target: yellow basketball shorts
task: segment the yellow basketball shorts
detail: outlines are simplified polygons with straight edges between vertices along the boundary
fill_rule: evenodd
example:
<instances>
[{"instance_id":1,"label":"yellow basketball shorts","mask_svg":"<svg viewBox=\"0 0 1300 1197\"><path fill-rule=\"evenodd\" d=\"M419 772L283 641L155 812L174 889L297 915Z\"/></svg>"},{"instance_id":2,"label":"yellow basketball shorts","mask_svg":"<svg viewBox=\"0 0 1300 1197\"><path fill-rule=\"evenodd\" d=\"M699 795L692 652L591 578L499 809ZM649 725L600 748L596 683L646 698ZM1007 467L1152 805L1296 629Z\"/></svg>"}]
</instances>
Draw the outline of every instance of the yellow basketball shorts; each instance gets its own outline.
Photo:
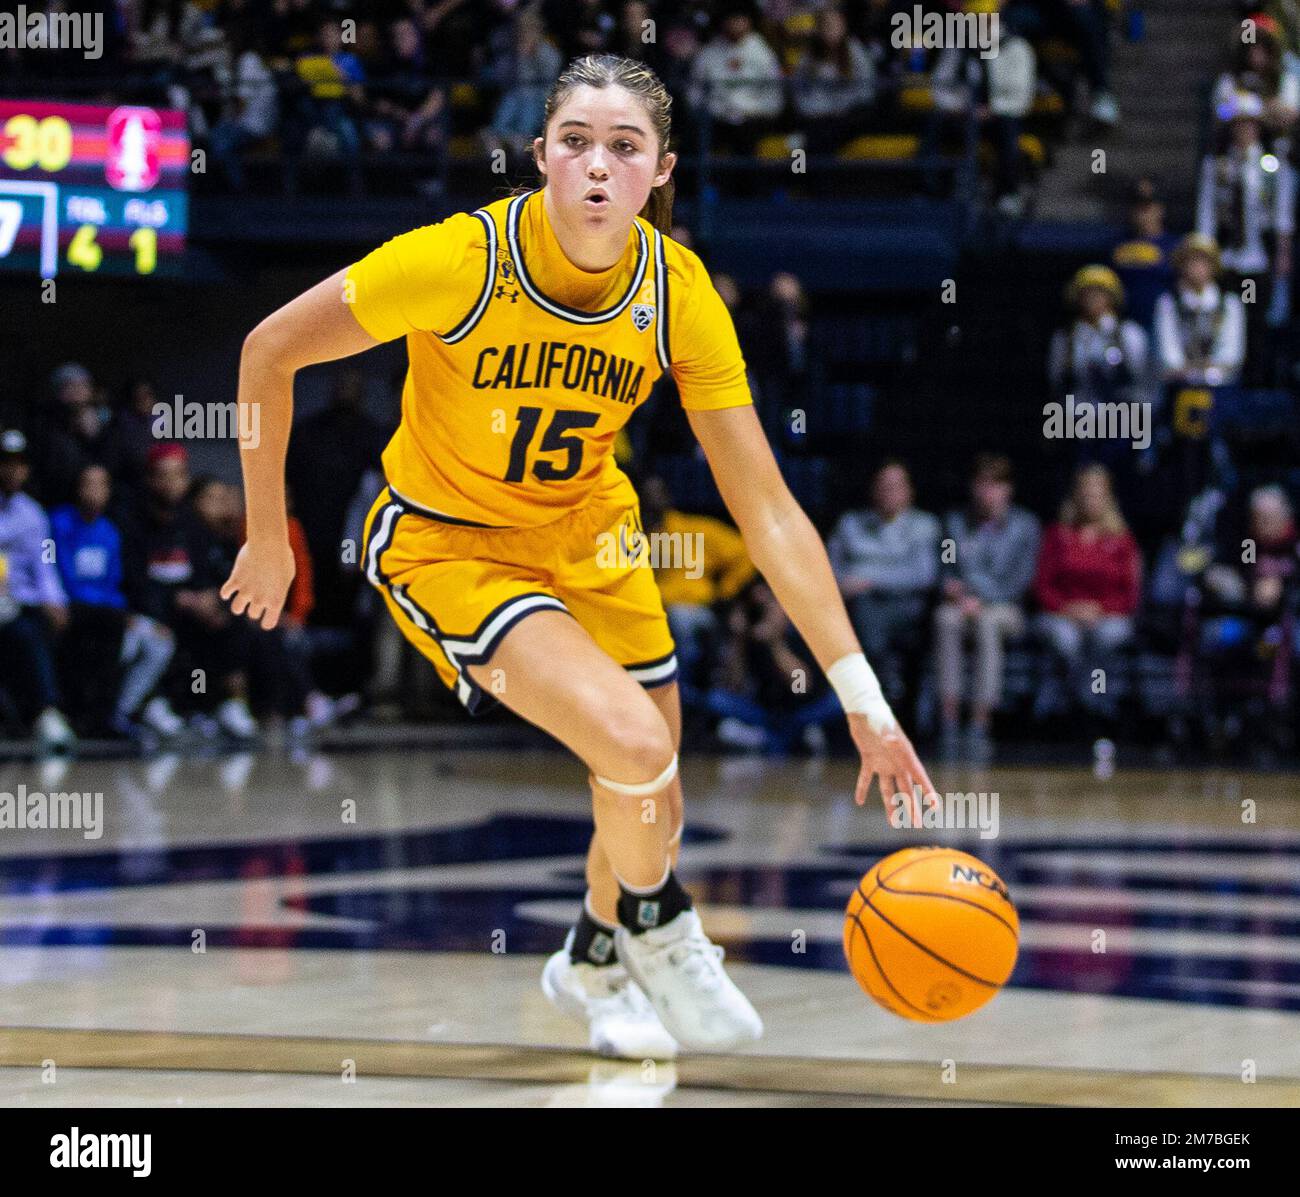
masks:
<instances>
[{"instance_id":1,"label":"yellow basketball shorts","mask_svg":"<svg viewBox=\"0 0 1300 1197\"><path fill-rule=\"evenodd\" d=\"M367 579L383 594L388 609L407 639L433 663L440 677L472 715L483 714L499 701L470 677L466 666L487 663L509 629L532 612L553 609L571 614L607 654L647 689L668 684L677 679L675 648L655 579L642 546L639 505L619 489L540 527L488 528L442 517L384 487L367 515L362 563Z\"/></svg>"}]
</instances>

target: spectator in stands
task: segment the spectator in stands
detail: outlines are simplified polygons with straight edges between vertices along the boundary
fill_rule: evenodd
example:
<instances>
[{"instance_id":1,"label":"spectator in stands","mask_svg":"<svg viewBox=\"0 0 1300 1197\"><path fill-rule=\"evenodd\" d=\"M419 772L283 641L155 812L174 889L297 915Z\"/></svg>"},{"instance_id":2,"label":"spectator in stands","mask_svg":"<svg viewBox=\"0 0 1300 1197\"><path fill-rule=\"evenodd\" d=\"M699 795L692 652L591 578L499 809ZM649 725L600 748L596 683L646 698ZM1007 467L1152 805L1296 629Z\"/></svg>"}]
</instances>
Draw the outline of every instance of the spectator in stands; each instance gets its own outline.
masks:
<instances>
[{"instance_id":1,"label":"spectator in stands","mask_svg":"<svg viewBox=\"0 0 1300 1197\"><path fill-rule=\"evenodd\" d=\"M1110 18L1111 6L1107 0L1012 0L1005 15L1013 17L1024 35L1038 41L1047 36L1057 36L1068 42L1078 53L1082 72L1090 90L1089 117L1100 125L1113 126L1120 120L1119 106L1110 88Z\"/></svg>"},{"instance_id":2,"label":"spectator in stands","mask_svg":"<svg viewBox=\"0 0 1300 1197\"><path fill-rule=\"evenodd\" d=\"M214 76L223 98L221 117L210 132L210 144L213 158L232 190L245 191L247 184L242 155L248 147L270 138L276 131L278 123L278 98L275 77L265 59L263 46L250 21L231 26L228 37L229 56L214 68Z\"/></svg>"},{"instance_id":3,"label":"spectator in stands","mask_svg":"<svg viewBox=\"0 0 1300 1197\"><path fill-rule=\"evenodd\" d=\"M363 123L367 144L375 151L417 153L432 174L416 183L416 187L425 198L439 198L444 191L449 132L449 115L445 88L429 84L430 69L419 25L415 20L404 18L391 23L388 30L390 45L386 70L380 78L372 79Z\"/></svg>"},{"instance_id":4,"label":"spectator in stands","mask_svg":"<svg viewBox=\"0 0 1300 1197\"><path fill-rule=\"evenodd\" d=\"M1252 355L1264 347L1267 329L1285 324L1290 315L1290 284L1296 196L1294 169L1285 157L1272 154L1262 138L1263 103L1256 95L1238 94L1218 109L1222 148L1202 161L1197 204L1197 232L1218 242L1224 268L1230 275L1229 285L1240 293L1247 281L1255 295L1247 310Z\"/></svg>"},{"instance_id":5,"label":"spectator in stands","mask_svg":"<svg viewBox=\"0 0 1300 1197\"><path fill-rule=\"evenodd\" d=\"M23 717L32 717L33 729L43 749L66 749L76 741L64 714L56 667L55 644L68 625L67 599L47 547L52 543L47 512L24 490L31 472L25 436L15 428L0 433L0 684L20 706Z\"/></svg>"},{"instance_id":6,"label":"spectator in stands","mask_svg":"<svg viewBox=\"0 0 1300 1197\"><path fill-rule=\"evenodd\" d=\"M687 685L707 687L721 631L720 612L756 575L739 532L719 519L677 511L665 481L655 475L645 479L639 488L643 526L651 547L659 546L651 560L676 647L680 679Z\"/></svg>"},{"instance_id":7,"label":"spectator in stands","mask_svg":"<svg viewBox=\"0 0 1300 1197\"><path fill-rule=\"evenodd\" d=\"M1075 412L1091 406L1100 418L1104 405L1142 403L1152 405L1155 401L1148 335L1137 323L1120 317L1125 293L1114 271L1104 265L1089 265L1076 272L1067 289L1066 300L1074 315L1070 327L1056 331L1050 345L1048 369L1052 397L1068 411L1071 401ZM1116 423L1107 427L1118 434L1109 438L1098 435L1068 441L1077 462L1101 461L1120 474L1121 480L1127 482L1136 464L1134 425ZM1095 431L1103 431L1102 421L1098 419Z\"/></svg>"},{"instance_id":8,"label":"spectator in stands","mask_svg":"<svg viewBox=\"0 0 1300 1197\"><path fill-rule=\"evenodd\" d=\"M1211 99L1215 110L1232 106L1239 94L1250 94L1262 101L1263 119L1272 130L1283 134L1292 127L1300 113L1300 77L1283 70L1283 51L1278 23L1266 13L1256 12L1250 18L1253 37L1248 41L1242 26L1235 27L1232 42L1232 62L1230 68L1218 77Z\"/></svg>"},{"instance_id":9,"label":"spectator in stands","mask_svg":"<svg viewBox=\"0 0 1300 1197\"><path fill-rule=\"evenodd\" d=\"M532 144L543 124L547 91L562 69L563 63L560 53L549 40L540 14L534 9L521 9L513 22L510 47L496 56L490 67L491 80L503 93L484 138L489 151L501 147L520 160L529 154Z\"/></svg>"},{"instance_id":10,"label":"spectator in stands","mask_svg":"<svg viewBox=\"0 0 1300 1197\"><path fill-rule=\"evenodd\" d=\"M1248 524L1245 536L1227 520L1217 546L1215 562L1206 569L1203 580L1207 611L1223 613L1232 610L1236 615L1206 624L1204 640L1208 646L1224 648L1239 642L1249 630L1258 635L1280 618L1288 606L1294 607L1300 563L1297 558L1297 533L1292 505L1285 490L1274 484L1257 487L1250 495Z\"/></svg>"},{"instance_id":11,"label":"spectator in stands","mask_svg":"<svg viewBox=\"0 0 1300 1197\"><path fill-rule=\"evenodd\" d=\"M784 106L781 65L774 51L754 26L751 4L729 4L722 11L718 35L699 51L692 66L689 104L711 114L713 147L737 155L751 155L759 139L773 131Z\"/></svg>"},{"instance_id":12,"label":"spectator in stands","mask_svg":"<svg viewBox=\"0 0 1300 1197\"><path fill-rule=\"evenodd\" d=\"M1005 642L1024 633L1022 604L1034 576L1040 537L1038 521L1029 511L1012 503L1014 488L1011 462L1003 455L981 454L974 465L969 506L949 513L944 524L945 549L951 544L951 553L941 553L942 599L935 611L935 657L944 751L952 753L959 747L960 713L966 667L964 643L969 634L975 641L975 672L966 749L977 759L986 759L992 749L989 734L991 715L1001 701L1003 681L1003 653Z\"/></svg>"},{"instance_id":13,"label":"spectator in stands","mask_svg":"<svg viewBox=\"0 0 1300 1197\"><path fill-rule=\"evenodd\" d=\"M30 430L31 457L37 496L47 507L75 500L78 476L87 464L98 463L114 467L106 435L107 413L96 401L93 380L89 371L78 363L70 362L57 368L50 376L47 401Z\"/></svg>"},{"instance_id":14,"label":"spectator in stands","mask_svg":"<svg viewBox=\"0 0 1300 1197\"><path fill-rule=\"evenodd\" d=\"M615 54L644 62L657 72L664 58L656 32L656 18L652 15L651 6L644 0L624 0L618 7L618 23L610 37L608 51Z\"/></svg>"},{"instance_id":15,"label":"spectator in stands","mask_svg":"<svg viewBox=\"0 0 1300 1197\"><path fill-rule=\"evenodd\" d=\"M267 41L272 57L293 59L310 51L318 40L315 0L275 0L267 20Z\"/></svg>"},{"instance_id":16,"label":"spectator in stands","mask_svg":"<svg viewBox=\"0 0 1300 1197\"><path fill-rule=\"evenodd\" d=\"M296 75L306 87L298 102L296 141L302 139L309 154L342 157L349 170L350 182L354 190L360 186L357 170L361 139L355 116L365 105L365 71L359 58L344 46L341 21L334 16L319 20L317 27L317 52L300 55L294 65Z\"/></svg>"},{"instance_id":17,"label":"spectator in stands","mask_svg":"<svg viewBox=\"0 0 1300 1197\"><path fill-rule=\"evenodd\" d=\"M1277 24L1277 33L1282 51L1282 70L1293 79L1300 80L1300 0L1268 0L1264 6L1268 14ZM1291 88L1297 85L1288 81L1283 88Z\"/></svg>"},{"instance_id":18,"label":"spectator in stands","mask_svg":"<svg viewBox=\"0 0 1300 1197\"><path fill-rule=\"evenodd\" d=\"M179 443L161 443L151 449L144 495L132 519L122 526L127 597L130 608L168 627L176 637L177 649L169 675L172 698L196 715L196 725L205 731L212 726L209 712L215 715L215 726L239 742L253 739L258 729L247 704L247 647L244 629L253 625L235 620L219 597L219 587L225 578L221 548L197 517L188 498L191 484L187 450ZM193 679L197 676L203 685L196 691Z\"/></svg>"},{"instance_id":19,"label":"spectator in stands","mask_svg":"<svg viewBox=\"0 0 1300 1197\"><path fill-rule=\"evenodd\" d=\"M1216 242L1200 234L1191 234L1181 241L1172 259L1179 276L1175 289L1160 296L1154 316L1158 364L1165 381L1182 387L1216 387L1236 384L1246 356L1246 323L1244 309L1238 294L1223 291L1219 286L1220 256Z\"/></svg>"},{"instance_id":20,"label":"spectator in stands","mask_svg":"<svg viewBox=\"0 0 1300 1197\"><path fill-rule=\"evenodd\" d=\"M693 139L688 131L695 128L695 103L690 97L691 78L695 60L701 49L701 31L685 14L678 14L665 20L660 30L662 53L658 74L671 95L683 97L680 109L675 105L673 116L674 140L679 144L690 144ZM686 124L679 124L679 117L685 120Z\"/></svg>"},{"instance_id":21,"label":"spectator in stands","mask_svg":"<svg viewBox=\"0 0 1300 1197\"><path fill-rule=\"evenodd\" d=\"M1116 712L1113 682L1114 651L1132 639L1140 592L1142 565L1139 549L1115 501L1109 472L1095 463L1080 470L1054 524L1045 531L1034 582L1034 591L1040 610L1034 624L1064 671L1072 698L1088 713L1103 720L1112 720ZM1041 691L1034 712L1042 717L1062 701L1057 678L1051 678Z\"/></svg>"},{"instance_id":22,"label":"spectator in stands","mask_svg":"<svg viewBox=\"0 0 1300 1197\"><path fill-rule=\"evenodd\" d=\"M768 586L762 579L754 581L729 608L717 684L699 695L692 695L693 701L720 718L715 734L723 744L761 751L788 752L798 743L814 754L826 750L826 726L843 718L838 699L823 679L813 657Z\"/></svg>"},{"instance_id":23,"label":"spectator in stands","mask_svg":"<svg viewBox=\"0 0 1300 1197\"><path fill-rule=\"evenodd\" d=\"M1289 696L1290 655L1296 648L1295 628L1300 590L1300 560L1297 556L1297 533L1292 504L1282 487L1267 484L1250 493L1248 526L1223 520L1215 560L1202 575L1200 650L1208 660L1211 692L1216 700L1231 694L1234 721L1241 717L1241 682L1254 682L1255 691L1266 690L1274 712Z\"/></svg>"},{"instance_id":24,"label":"spectator in stands","mask_svg":"<svg viewBox=\"0 0 1300 1197\"><path fill-rule=\"evenodd\" d=\"M913 487L906 465L893 459L881 464L871 480L871 508L844 512L826 544L853 626L868 658L877 667L892 701L914 682L931 598L938 579L939 519L913 506Z\"/></svg>"},{"instance_id":25,"label":"spectator in stands","mask_svg":"<svg viewBox=\"0 0 1300 1197\"><path fill-rule=\"evenodd\" d=\"M288 519L288 535L295 562L295 573L278 626L270 631L255 624L240 624L230 629L231 638L239 638L238 658L247 671L251 705L255 715L269 714L287 726L295 740L305 734L313 725L322 726L331 721L334 703L314 686L311 668L311 647L304 627L314 601L312 568L303 528L291 510ZM190 503L213 542L218 575L227 576L246 534L238 489L213 477L196 478L190 490Z\"/></svg>"},{"instance_id":26,"label":"spectator in stands","mask_svg":"<svg viewBox=\"0 0 1300 1197\"><path fill-rule=\"evenodd\" d=\"M113 463L113 476L117 485L113 498L115 506L125 499L134 498L142 485L147 468L149 450L158 442L153 432L156 419L154 408L158 401L156 384L147 376L136 376L128 379L120 391L118 404L106 431L106 459Z\"/></svg>"},{"instance_id":27,"label":"spectator in stands","mask_svg":"<svg viewBox=\"0 0 1300 1197\"><path fill-rule=\"evenodd\" d=\"M602 0L553 0L539 5L539 13L548 29L554 31L556 44L564 61L585 55L606 52L610 49L610 41L616 36L618 22Z\"/></svg>"},{"instance_id":28,"label":"spectator in stands","mask_svg":"<svg viewBox=\"0 0 1300 1197\"><path fill-rule=\"evenodd\" d=\"M1150 333L1153 329L1156 303L1159 297L1174 286L1172 257L1179 239L1165 228L1166 209L1150 180L1142 180L1135 188L1129 211L1129 235L1112 250L1111 264L1120 281L1125 297L1125 313Z\"/></svg>"},{"instance_id":29,"label":"spectator in stands","mask_svg":"<svg viewBox=\"0 0 1300 1197\"><path fill-rule=\"evenodd\" d=\"M302 418L293 429L287 461L287 482L295 495L311 497L299 510L313 564L315 599L312 622L334 626L348 625L354 617L357 590L361 582L355 570L344 570L344 556L359 560L357 545L347 554L343 531L348 509L368 470L377 470L387 437L382 426L365 412L364 373L352 367L337 373L328 406L320 413Z\"/></svg>"},{"instance_id":30,"label":"spectator in stands","mask_svg":"<svg viewBox=\"0 0 1300 1197\"><path fill-rule=\"evenodd\" d=\"M129 737L136 734L135 717L141 712L141 722L160 736L178 735L184 725L163 696L151 696L162 678L174 653L174 639L169 629L147 617L129 612L123 588L122 540L115 524L106 515L113 486L109 474L101 465L86 466L79 479L77 502L53 510L51 521L57 565L69 601L70 621L60 646L66 661L75 669L82 706L92 729Z\"/></svg>"},{"instance_id":31,"label":"spectator in stands","mask_svg":"<svg viewBox=\"0 0 1300 1197\"><path fill-rule=\"evenodd\" d=\"M771 277L766 293L752 311L742 313L738 323L738 334L749 368L750 379L764 424L771 434L789 435L788 415L792 409L805 407L810 372L814 365L810 342L811 329L808 300L801 281L792 272L780 271Z\"/></svg>"},{"instance_id":32,"label":"spectator in stands","mask_svg":"<svg viewBox=\"0 0 1300 1197\"><path fill-rule=\"evenodd\" d=\"M934 104L920 151L922 158L937 152L945 136L961 132L972 118L989 134L998 160L993 191L999 210L1009 216L1019 216L1025 204L1021 193L1022 157L1019 141L1022 121L1032 107L1036 89L1036 58L1030 43L1012 30L1013 13L998 20L999 41L995 53L988 57L978 47L942 49L930 77ZM975 14L997 14L1002 0L967 0L965 10ZM935 185L935 175L930 176L931 190Z\"/></svg>"},{"instance_id":33,"label":"spectator in stands","mask_svg":"<svg viewBox=\"0 0 1300 1197\"><path fill-rule=\"evenodd\" d=\"M824 8L817 14L815 39L796 67L792 79L792 105L811 154L833 153L849 140L863 132L875 95L875 62L858 39L850 35L845 15L838 8Z\"/></svg>"}]
</instances>

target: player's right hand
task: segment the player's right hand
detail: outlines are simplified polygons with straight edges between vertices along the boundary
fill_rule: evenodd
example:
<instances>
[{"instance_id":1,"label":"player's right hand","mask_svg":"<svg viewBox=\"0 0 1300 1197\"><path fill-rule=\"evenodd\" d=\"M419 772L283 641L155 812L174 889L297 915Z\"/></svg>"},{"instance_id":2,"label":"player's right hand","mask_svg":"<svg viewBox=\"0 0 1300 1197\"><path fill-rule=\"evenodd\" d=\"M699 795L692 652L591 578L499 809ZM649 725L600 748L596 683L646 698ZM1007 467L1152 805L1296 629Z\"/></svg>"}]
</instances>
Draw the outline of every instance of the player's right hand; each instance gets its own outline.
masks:
<instances>
[{"instance_id":1,"label":"player's right hand","mask_svg":"<svg viewBox=\"0 0 1300 1197\"><path fill-rule=\"evenodd\" d=\"M268 631L276 626L296 571L292 551L287 541L280 544L266 545L247 543L240 549L230 576L220 590L221 599L231 601L231 610L237 616L245 615Z\"/></svg>"}]
</instances>

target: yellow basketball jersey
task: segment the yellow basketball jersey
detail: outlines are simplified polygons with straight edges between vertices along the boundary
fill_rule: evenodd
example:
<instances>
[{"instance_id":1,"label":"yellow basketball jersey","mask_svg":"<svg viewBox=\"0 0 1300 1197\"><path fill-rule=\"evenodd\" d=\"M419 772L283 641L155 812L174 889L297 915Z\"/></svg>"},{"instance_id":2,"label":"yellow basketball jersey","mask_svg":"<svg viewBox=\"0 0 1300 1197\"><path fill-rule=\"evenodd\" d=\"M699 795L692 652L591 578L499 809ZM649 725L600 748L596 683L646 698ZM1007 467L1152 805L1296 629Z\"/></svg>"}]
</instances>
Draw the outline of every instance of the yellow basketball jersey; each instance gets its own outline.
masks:
<instances>
[{"instance_id":1,"label":"yellow basketball jersey","mask_svg":"<svg viewBox=\"0 0 1300 1197\"><path fill-rule=\"evenodd\" d=\"M400 426L383 454L384 473L396 499L435 517L484 526L533 526L548 523L593 496L621 486L633 493L612 452L619 432L665 370L672 370L685 409L707 410L751 403L744 363L730 316L697 255L637 218L622 259L606 272L582 272L565 259L545 211L543 194L534 190L396 237L348 269L348 296L359 324L380 341L406 335L409 359Z\"/></svg>"}]
</instances>

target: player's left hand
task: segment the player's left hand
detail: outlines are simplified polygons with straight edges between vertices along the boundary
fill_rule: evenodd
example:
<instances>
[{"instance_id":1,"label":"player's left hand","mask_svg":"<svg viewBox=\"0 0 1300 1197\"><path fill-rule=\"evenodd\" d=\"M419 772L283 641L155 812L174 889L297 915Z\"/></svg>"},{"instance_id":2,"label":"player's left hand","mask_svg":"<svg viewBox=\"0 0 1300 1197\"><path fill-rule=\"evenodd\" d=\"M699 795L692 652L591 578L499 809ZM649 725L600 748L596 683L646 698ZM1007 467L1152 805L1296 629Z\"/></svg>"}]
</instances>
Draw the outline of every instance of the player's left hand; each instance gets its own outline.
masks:
<instances>
[{"instance_id":1,"label":"player's left hand","mask_svg":"<svg viewBox=\"0 0 1300 1197\"><path fill-rule=\"evenodd\" d=\"M912 826L921 826L921 803L937 800L936 792L909 739L900 727L881 735L873 731L865 714L849 713L847 717L851 735L861 755L862 764L855 789L854 800L859 805L865 804L872 783L878 776L882 802L889 817L897 805L896 795L907 795L908 820Z\"/></svg>"}]
</instances>

